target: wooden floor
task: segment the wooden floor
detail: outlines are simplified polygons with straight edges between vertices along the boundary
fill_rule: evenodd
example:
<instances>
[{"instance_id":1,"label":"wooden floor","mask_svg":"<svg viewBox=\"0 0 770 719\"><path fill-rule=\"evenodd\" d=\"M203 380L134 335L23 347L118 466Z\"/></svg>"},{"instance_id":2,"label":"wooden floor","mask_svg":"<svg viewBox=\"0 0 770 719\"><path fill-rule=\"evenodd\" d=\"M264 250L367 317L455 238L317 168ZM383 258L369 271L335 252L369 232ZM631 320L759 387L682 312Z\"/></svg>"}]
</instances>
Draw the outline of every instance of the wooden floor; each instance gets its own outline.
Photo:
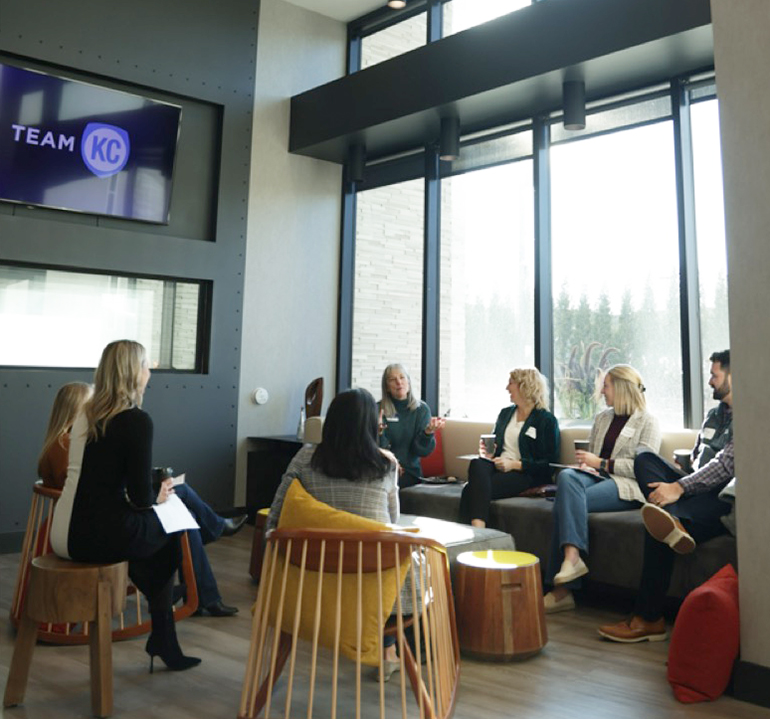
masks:
<instances>
[{"instance_id":1,"label":"wooden floor","mask_svg":"<svg viewBox=\"0 0 770 719\"><path fill-rule=\"evenodd\" d=\"M463 659L461 685L455 716L459 719L514 717L518 719L581 719L727 717L734 719L770 719L770 710L725 697L714 703L684 706L675 701L665 677L666 643L623 646L604 641L594 632L597 625L622 618L616 608L594 604L548 618L549 643L541 654L524 662L497 664ZM241 613L233 618L189 618L178 625L182 649L203 659L201 667L175 674L162 668L149 676L143 638L114 644L114 716L129 719L198 719L218 717L234 719L237 714L251 624L249 608L256 593L247 571L252 529L247 526L242 532L207 547L226 603L239 605ZM38 646L35 652L25 705L5 710L6 719L64 719L89 716L88 647ZM0 675L4 689L15 634L8 617L19 556L0 554Z\"/></svg>"}]
</instances>

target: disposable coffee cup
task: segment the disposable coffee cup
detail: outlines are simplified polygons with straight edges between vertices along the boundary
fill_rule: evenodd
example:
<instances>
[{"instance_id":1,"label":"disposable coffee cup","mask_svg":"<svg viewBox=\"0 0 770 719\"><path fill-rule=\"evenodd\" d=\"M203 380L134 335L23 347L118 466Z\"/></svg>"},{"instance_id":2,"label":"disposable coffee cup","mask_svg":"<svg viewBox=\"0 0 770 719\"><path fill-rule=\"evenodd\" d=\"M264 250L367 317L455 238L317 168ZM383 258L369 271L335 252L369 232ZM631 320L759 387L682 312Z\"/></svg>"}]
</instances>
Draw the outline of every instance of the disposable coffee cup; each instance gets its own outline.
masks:
<instances>
[{"instance_id":1,"label":"disposable coffee cup","mask_svg":"<svg viewBox=\"0 0 770 719\"><path fill-rule=\"evenodd\" d=\"M589 451L589 440L584 440L574 440L574 447L575 451Z\"/></svg>"},{"instance_id":2,"label":"disposable coffee cup","mask_svg":"<svg viewBox=\"0 0 770 719\"><path fill-rule=\"evenodd\" d=\"M481 434L481 440L484 445L486 453L490 457L494 455L495 447L495 434Z\"/></svg>"},{"instance_id":3,"label":"disposable coffee cup","mask_svg":"<svg viewBox=\"0 0 770 719\"><path fill-rule=\"evenodd\" d=\"M174 470L170 467L154 467L151 471L151 477L152 485L157 494L163 481L174 476Z\"/></svg>"},{"instance_id":4,"label":"disposable coffee cup","mask_svg":"<svg viewBox=\"0 0 770 719\"><path fill-rule=\"evenodd\" d=\"M675 461L685 472L689 473L692 469L691 460L691 449L677 449L673 452Z\"/></svg>"}]
</instances>

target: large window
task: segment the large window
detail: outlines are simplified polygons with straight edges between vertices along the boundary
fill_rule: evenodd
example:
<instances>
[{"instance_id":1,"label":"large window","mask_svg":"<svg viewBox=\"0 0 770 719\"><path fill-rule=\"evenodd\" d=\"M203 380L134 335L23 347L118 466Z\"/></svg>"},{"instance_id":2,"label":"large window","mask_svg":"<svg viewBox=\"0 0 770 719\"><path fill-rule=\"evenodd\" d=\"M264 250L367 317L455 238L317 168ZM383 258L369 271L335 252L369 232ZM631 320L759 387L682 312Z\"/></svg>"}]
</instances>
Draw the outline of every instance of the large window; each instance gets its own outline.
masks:
<instances>
[{"instance_id":1,"label":"large window","mask_svg":"<svg viewBox=\"0 0 770 719\"><path fill-rule=\"evenodd\" d=\"M447 36L492 20L531 4L531 0L451 0L443 5L443 36Z\"/></svg>"},{"instance_id":2,"label":"large window","mask_svg":"<svg viewBox=\"0 0 770 719\"><path fill-rule=\"evenodd\" d=\"M600 372L619 361L633 365L642 373L647 389L648 408L665 424L682 426L682 374L679 311L679 259L673 136L671 121L657 123L559 145L552 149L552 264L553 268L555 395L557 414L563 418L587 420L599 409L594 393Z\"/></svg>"},{"instance_id":3,"label":"large window","mask_svg":"<svg viewBox=\"0 0 770 719\"><path fill-rule=\"evenodd\" d=\"M43 268L0 265L0 366L95 368L105 344L118 339L133 339L146 346L152 369L200 370L202 361L199 338L200 305L204 292L202 283L85 273Z\"/></svg>"},{"instance_id":4,"label":"large window","mask_svg":"<svg viewBox=\"0 0 770 719\"><path fill-rule=\"evenodd\" d=\"M404 21L364 37L361 44L361 70L422 46L426 44L427 28L427 14L423 12Z\"/></svg>"},{"instance_id":5,"label":"large window","mask_svg":"<svg viewBox=\"0 0 770 719\"><path fill-rule=\"evenodd\" d=\"M455 176L442 181L440 395L440 411L458 417L491 418L509 401L506 388L509 373L515 366L532 366L534 362L534 209L531 159Z\"/></svg>"},{"instance_id":6,"label":"large window","mask_svg":"<svg viewBox=\"0 0 770 719\"><path fill-rule=\"evenodd\" d=\"M382 373L386 365L397 362L408 366L415 394L421 396L420 374L422 357L423 213L423 184L420 179L359 193L357 197L352 358L352 386L367 388L379 399Z\"/></svg>"},{"instance_id":7,"label":"large window","mask_svg":"<svg viewBox=\"0 0 770 719\"><path fill-rule=\"evenodd\" d=\"M358 203L356 241L353 354L345 349L351 330L341 329L341 383L346 384L350 365L354 383L377 389L382 365L397 358L407 361L414 373L426 348L425 391L435 413L491 419L507 399L504 389L509 369L538 362L552 385L555 414L564 422L586 423L604 406L596 385L603 370L616 363L629 363L639 370L647 387L647 405L664 426L699 425L702 409L713 405L703 372L683 357L703 357L729 346L726 258L718 113L713 76L704 74L589 102L585 131L565 130L560 111L531 119L514 117L509 125L478 129L462 138L460 159L440 165L438 176L414 181L424 167L435 167L437 148L427 147L422 161L378 158L367 166L367 183L378 190L352 191ZM399 218L400 206L387 196L408 190L415 198L410 215L411 251L405 237L393 243L411 262L408 274L387 274L395 258L383 254L378 270L367 266L368 243L382 241L394 227L372 225L367 213ZM528 6L530 0L445 0L441 27L425 27L431 41ZM385 14L377 19L392 37L424 18L422 8L437 8L438 0L419 5L403 23L389 24ZM385 326L392 315L403 328L394 359ZM409 288L396 281L393 293L372 281L373 289L366 289L367 272L386 283L409 276ZM363 46L384 30L372 23L360 27ZM423 197L429 198L426 223L421 217ZM422 306L429 312L420 327ZM696 308L684 302L699 297ZM438 288L431 283L438 267Z\"/></svg>"},{"instance_id":8,"label":"large window","mask_svg":"<svg viewBox=\"0 0 770 719\"><path fill-rule=\"evenodd\" d=\"M718 104L714 98L691 106L695 202L698 260L702 354L705 361L712 353L729 347L727 288L727 271L721 158L719 132ZM716 404L709 389L704 382L704 404L707 409Z\"/></svg>"}]
</instances>

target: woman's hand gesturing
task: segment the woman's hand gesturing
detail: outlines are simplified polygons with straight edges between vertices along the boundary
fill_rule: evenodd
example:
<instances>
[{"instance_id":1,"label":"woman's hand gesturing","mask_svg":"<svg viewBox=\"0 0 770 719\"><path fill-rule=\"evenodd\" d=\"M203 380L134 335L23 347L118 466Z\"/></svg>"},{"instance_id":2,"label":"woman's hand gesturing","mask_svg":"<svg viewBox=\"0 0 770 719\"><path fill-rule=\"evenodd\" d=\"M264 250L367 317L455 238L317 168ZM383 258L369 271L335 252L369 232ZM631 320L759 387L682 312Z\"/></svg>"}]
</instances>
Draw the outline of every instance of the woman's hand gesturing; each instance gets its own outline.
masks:
<instances>
[{"instance_id":1,"label":"woman's hand gesturing","mask_svg":"<svg viewBox=\"0 0 770 719\"><path fill-rule=\"evenodd\" d=\"M427 425L424 430L426 434L430 435L434 434L436 430L440 429L444 426L446 422L445 418L439 417L432 417Z\"/></svg>"}]
</instances>

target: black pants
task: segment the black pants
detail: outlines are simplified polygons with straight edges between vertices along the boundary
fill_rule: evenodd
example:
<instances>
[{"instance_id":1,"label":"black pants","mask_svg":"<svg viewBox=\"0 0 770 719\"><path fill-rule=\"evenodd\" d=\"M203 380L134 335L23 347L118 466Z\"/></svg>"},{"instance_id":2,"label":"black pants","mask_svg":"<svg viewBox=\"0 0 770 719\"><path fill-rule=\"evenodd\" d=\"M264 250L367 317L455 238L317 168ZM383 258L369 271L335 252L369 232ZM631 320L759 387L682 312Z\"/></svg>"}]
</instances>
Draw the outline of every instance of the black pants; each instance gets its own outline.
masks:
<instances>
[{"instance_id":1,"label":"black pants","mask_svg":"<svg viewBox=\"0 0 770 719\"><path fill-rule=\"evenodd\" d=\"M421 482L421 478L414 475L406 471L402 472L398 479L398 483L399 489L403 489L409 487L419 484Z\"/></svg>"},{"instance_id":2,"label":"black pants","mask_svg":"<svg viewBox=\"0 0 770 719\"><path fill-rule=\"evenodd\" d=\"M160 543L155 553L146 557L129 559L129 565L128 572L131 579L136 586L147 598L152 608L159 604L167 604L171 608L170 597L170 590L173 578L181 562L181 555L180 532L165 536L165 540Z\"/></svg>"},{"instance_id":3,"label":"black pants","mask_svg":"<svg viewBox=\"0 0 770 719\"><path fill-rule=\"evenodd\" d=\"M634 612L647 621L655 621L662 616L665 599L672 576L676 554L669 546L646 534L645 539L642 574ZM730 505L717 497L721 487L705 493L681 498L676 502L664 508L678 518L697 543L701 543L727 532L720 518L730 511ZM634 467L635 475L646 498L652 490L647 486L651 482L675 482L684 475L672 465L651 451L642 451L637 456Z\"/></svg>"},{"instance_id":4,"label":"black pants","mask_svg":"<svg viewBox=\"0 0 770 719\"><path fill-rule=\"evenodd\" d=\"M498 472L491 461L479 458L471 461L468 474L468 482L463 489L460 506L460 522L468 523L475 518L488 522L490 504L492 500L516 496L527 489L536 485L536 480L529 475L520 471Z\"/></svg>"}]
</instances>

